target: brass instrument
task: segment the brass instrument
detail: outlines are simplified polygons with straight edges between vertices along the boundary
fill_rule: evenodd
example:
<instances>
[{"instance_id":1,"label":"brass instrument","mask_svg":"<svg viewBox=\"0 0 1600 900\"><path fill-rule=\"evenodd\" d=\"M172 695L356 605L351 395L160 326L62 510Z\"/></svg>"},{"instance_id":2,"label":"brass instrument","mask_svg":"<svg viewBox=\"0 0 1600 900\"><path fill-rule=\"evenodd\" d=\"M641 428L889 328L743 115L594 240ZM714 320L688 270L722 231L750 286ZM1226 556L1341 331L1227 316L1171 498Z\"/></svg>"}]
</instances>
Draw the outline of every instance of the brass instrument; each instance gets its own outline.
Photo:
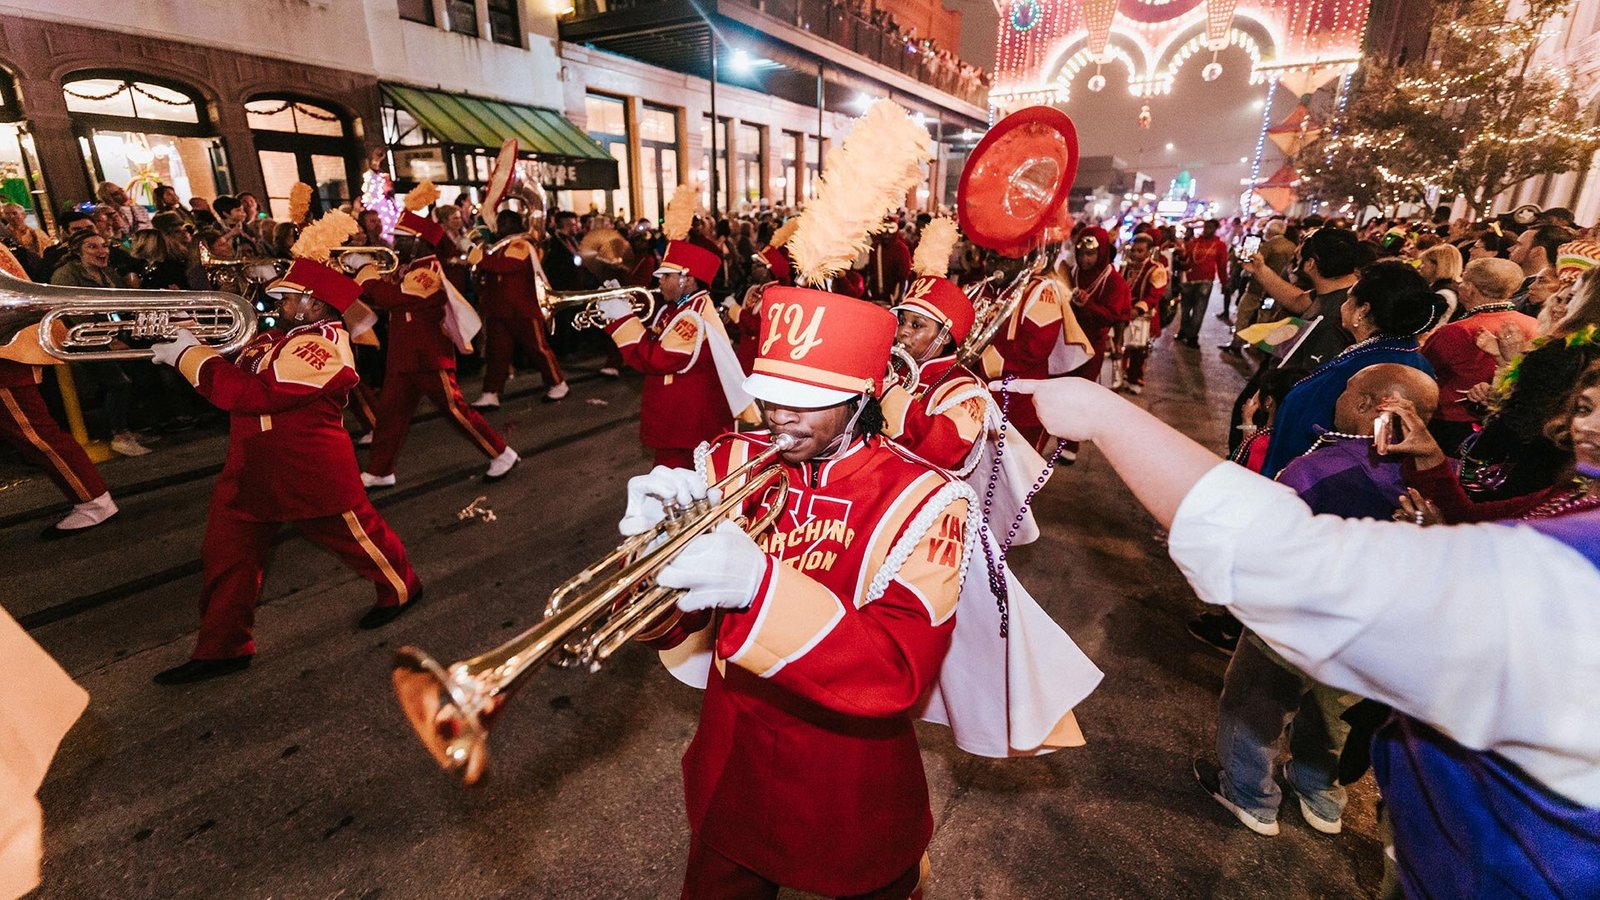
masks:
<instances>
[{"instance_id":1,"label":"brass instrument","mask_svg":"<svg viewBox=\"0 0 1600 900\"><path fill-rule=\"evenodd\" d=\"M535 240L533 233L524 231L503 237L486 246L481 239L474 241L466 256L469 266L475 267L481 263L484 258L495 253L502 251L512 243L519 240L526 240L531 242Z\"/></svg>"},{"instance_id":2,"label":"brass instrument","mask_svg":"<svg viewBox=\"0 0 1600 900\"><path fill-rule=\"evenodd\" d=\"M53 361L92 361L146 359L152 357L148 344L174 339L180 329L187 329L204 344L225 355L236 352L253 338L257 325L257 311L246 298L226 292L85 288L36 284L0 271L0 354L15 359L33 349L41 350ZM22 333L37 326L37 347L12 346ZM131 342L149 342L144 346L117 346Z\"/></svg>"},{"instance_id":3,"label":"brass instrument","mask_svg":"<svg viewBox=\"0 0 1600 900\"><path fill-rule=\"evenodd\" d=\"M598 309L598 302L610 299L623 299L629 301L635 315L645 322L649 320L655 309L654 292L640 287L624 287L578 292L559 292L546 289L541 281L538 302L549 328L554 329L556 313L575 307L578 311L572 322L574 328L580 330L590 328L602 329L609 323Z\"/></svg>"},{"instance_id":4,"label":"brass instrument","mask_svg":"<svg viewBox=\"0 0 1600 900\"><path fill-rule=\"evenodd\" d=\"M426 749L443 768L470 786L483 777L488 761L487 739L492 723L527 677L548 662L564 667L585 666L595 672L616 651L671 612L681 591L656 584L657 575L697 536L708 533L725 521L736 521L751 536L767 529L785 509L790 476L773 460L795 442L789 436L777 435L772 446L717 483L721 496L714 502L709 497L686 507L668 506L666 517L652 529L624 540L618 547L556 588L547 602L542 621L507 642L480 655L444 667L418 647L402 647L393 658L392 677L398 701ZM768 510L750 522L743 519L743 505L771 489Z\"/></svg>"},{"instance_id":5,"label":"brass instrument","mask_svg":"<svg viewBox=\"0 0 1600 900\"><path fill-rule=\"evenodd\" d=\"M889 385L897 384L907 391L915 394L918 390L922 366L907 350L897 343L891 345L888 367Z\"/></svg>"},{"instance_id":6,"label":"brass instrument","mask_svg":"<svg viewBox=\"0 0 1600 900\"><path fill-rule=\"evenodd\" d=\"M198 261L210 284L218 290L243 296L249 296L286 272L293 260L265 257L221 259L214 256L204 241L198 243Z\"/></svg>"},{"instance_id":7,"label":"brass instrument","mask_svg":"<svg viewBox=\"0 0 1600 900\"><path fill-rule=\"evenodd\" d=\"M335 262L348 274L354 274L369 264L376 265L378 274L391 274L400 268L400 257L395 250L386 246L376 246L346 246L331 248L329 256L331 261Z\"/></svg>"},{"instance_id":8,"label":"brass instrument","mask_svg":"<svg viewBox=\"0 0 1600 900\"><path fill-rule=\"evenodd\" d=\"M1014 316L1025 297L1029 283L1044 270L1046 261L1045 253L1036 253L1011 281L992 298L985 300L980 296L974 298L974 323L966 338L957 346L956 357L959 365L975 370L988 346L992 343L1006 323Z\"/></svg>"}]
</instances>

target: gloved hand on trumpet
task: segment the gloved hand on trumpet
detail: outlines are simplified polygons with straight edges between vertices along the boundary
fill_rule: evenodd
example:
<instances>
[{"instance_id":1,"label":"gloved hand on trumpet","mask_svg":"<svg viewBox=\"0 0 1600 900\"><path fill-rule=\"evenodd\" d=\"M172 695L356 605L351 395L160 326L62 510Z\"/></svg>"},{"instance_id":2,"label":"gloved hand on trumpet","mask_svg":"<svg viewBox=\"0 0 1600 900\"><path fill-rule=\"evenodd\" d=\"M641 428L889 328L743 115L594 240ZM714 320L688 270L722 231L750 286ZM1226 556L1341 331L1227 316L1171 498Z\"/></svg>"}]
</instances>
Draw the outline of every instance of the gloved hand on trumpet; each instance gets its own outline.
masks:
<instances>
[{"instance_id":1,"label":"gloved hand on trumpet","mask_svg":"<svg viewBox=\"0 0 1600 900\"><path fill-rule=\"evenodd\" d=\"M595 305L601 314L606 317L608 322L614 321L633 313L633 307L626 299L614 298L608 298L597 301Z\"/></svg>"},{"instance_id":2,"label":"gloved hand on trumpet","mask_svg":"<svg viewBox=\"0 0 1600 900\"><path fill-rule=\"evenodd\" d=\"M688 507L701 500L720 502L720 490L709 488L694 470L657 466L648 473L630 478L628 485L628 501L625 514L618 526L621 535L630 536L642 533L652 528L665 518L668 504L680 509ZM626 301L615 301L625 305Z\"/></svg>"},{"instance_id":3,"label":"gloved hand on trumpet","mask_svg":"<svg viewBox=\"0 0 1600 900\"><path fill-rule=\"evenodd\" d=\"M657 582L662 586L686 590L676 602L685 613L713 609L743 610L750 607L772 561L742 528L730 521L724 521L711 531L696 538L669 564L659 572Z\"/></svg>"},{"instance_id":4,"label":"gloved hand on trumpet","mask_svg":"<svg viewBox=\"0 0 1600 900\"><path fill-rule=\"evenodd\" d=\"M149 349L151 353L151 360L153 364L176 366L179 359L185 350L202 344L198 339L188 328L179 329L174 340L154 344Z\"/></svg>"}]
</instances>

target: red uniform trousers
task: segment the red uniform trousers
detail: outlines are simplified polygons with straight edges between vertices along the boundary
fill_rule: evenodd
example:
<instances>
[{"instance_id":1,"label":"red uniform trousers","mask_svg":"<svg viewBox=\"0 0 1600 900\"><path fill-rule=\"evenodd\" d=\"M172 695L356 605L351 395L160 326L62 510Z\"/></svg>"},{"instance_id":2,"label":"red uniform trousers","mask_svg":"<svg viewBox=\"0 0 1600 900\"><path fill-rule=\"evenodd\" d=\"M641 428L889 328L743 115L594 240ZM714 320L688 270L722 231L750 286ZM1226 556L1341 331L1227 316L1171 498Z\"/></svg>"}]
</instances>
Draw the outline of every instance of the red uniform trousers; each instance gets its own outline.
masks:
<instances>
[{"instance_id":1,"label":"red uniform trousers","mask_svg":"<svg viewBox=\"0 0 1600 900\"><path fill-rule=\"evenodd\" d=\"M193 659L224 659L254 654L252 630L266 559L275 535L287 523L377 586L377 606L395 606L409 601L419 584L399 538L366 499L341 516L320 517L286 523L256 521L245 517L221 500L231 492L217 491L212 501L203 543L203 583L200 604L202 622Z\"/></svg>"},{"instance_id":2,"label":"red uniform trousers","mask_svg":"<svg viewBox=\"0 0 1600 900\"><path fill-rule=\"evenodd\" d=\"M519 348L532 359L539 370L545 387L552 387L565 381L559 362L549 346L542 324L521 316L495 316L484 319L487 358L482 391L499 394L507 382L513 350Z\"/></svg>"},{"instance_id":3,"label":"red uniform trousers","mask_svg":"<svg viewBox=\"0 0 1600 900\"><path fill-rule=\"evenodd\" d=\"M771 900L778 896L780 885L764 878L702 843L697 836L692 835L682 895L683 900ZM923 865L919 863L885 887L840 900L918 900L922 897Z\"/></svg>"},{"instance_id":4,"label":"red uniform trousers","mask_svg":"<svg viewBox=\"0 0 1600 900\"><path fill-rule=\"evenodd\" d=\"M376 408L378 400L378 394L364 381L357 384L349 393L348 409L353 417L364 432L373 432L376 426Z\"/></svg>"},{"instance_id":5,"label":"red uniform trousers","mask_svg":"<svg viewBox=\"0 0 1600 900\"><path fill-rule=\"evenodd\" d=\"M448 370L388 372L377 406L377 423L365 472L379 476L392 474L420 398L425 396L446 415L447 420L489 458L494 458L506 449L506 442L464 399L453 371Z\"/></svg>"},{"instance_id":6,"label":"red uniform trousers","mask_svg":"<svg viewBox=\"0 0 1600 900\"><path fill-rule=\"evenodd\" d=\"M76 503L86 502L107 492L107 487L81 446L59 426L51 415L36 385L0 387L0 435L17 448L27 460L43 469L69 499Z\"/></svg>"}]
</instances>

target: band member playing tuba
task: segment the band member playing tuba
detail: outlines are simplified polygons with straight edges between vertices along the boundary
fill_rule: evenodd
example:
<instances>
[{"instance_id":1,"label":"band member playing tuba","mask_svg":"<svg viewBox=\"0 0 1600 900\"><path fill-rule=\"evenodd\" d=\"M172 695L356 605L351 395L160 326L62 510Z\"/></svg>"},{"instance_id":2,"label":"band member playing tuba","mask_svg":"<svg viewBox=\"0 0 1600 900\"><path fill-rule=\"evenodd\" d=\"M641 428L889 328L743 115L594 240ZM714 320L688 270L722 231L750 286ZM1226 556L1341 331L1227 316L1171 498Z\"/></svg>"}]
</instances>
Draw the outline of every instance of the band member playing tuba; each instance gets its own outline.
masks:
<instances>
[{"instance_id":1,"label":"band member playing tuba","mask_svg":"<svg viewBox=\"0 0 1600 900\"><path fill-rule=\"evenodd\" d=\"M971 489L884 439L878 400L896 321L886 310L864 302L803 288L773 287L763 299L761 352L745 387L761 401L766 431L722 436L696 453L696 471L660 468L631 480L623 533L636 533L660 518L660 498L705 496L706 486L786 434L796 443L779 457L791 480L785 512L757 541L733 527L697 537L660 576L660 584L687 589L673 618L655 631L652 641L678 678L706 688L699 728L683 761L691 840L683 897L775 896L779 885L832 896L912 897L920 890L933 822L912 718L949 649L962 576L976 531L968 519L977 509Z\"/></svg>"},{"instance_id":2,"label":"band member playing tuba","mask_svg":"<svg viewBox=\"0 0 1600 900\"><path fill-rule=\"evenodd\" d=\"M370 504L360 479L353 446L341 422L347 395L357 382L350 337L342 320L372 317L359 302L361 290L355 282L315 259L301 258L266 291L278 301L278 321L288 327L260 333L231 363L184 331L175 341L157 345L154 362L171 365L208 400L231 414L229 450L210 507L202 551L201 628L191 660L154 676L157 684L173 685L204 680L246 669L255 653L252 629L265 563L274 535L287 523L376 585L377 601L358 624L373 629L394 619L418 600L421 588L399 538ZM306 230L313 243L319 233L315 224Z\"/></svg>"},{"instance_id":3,"label":"band member playing tuba","mask_svg":"<svg viewBox=\"0 0 1600 900\"><path fill-rule=\"evenodd\" d=\"M471 341L482 322L448 280L433 250L445 235L439 224L408 209L395 225L396 249L406 263L394 276L398 282L379 277L370 266L355 275L365 298L389 312L385 377L377 408L371 453L360 479L369 489L395 485L395 464L419 400L425 396L446 415L446 420L490 460L484 482L495 482L506 476L520 459L495 429L465 401L455 376L456 352L471 352ZM411 195L425 193L421 185Z\"/></svg>"},{"instance_id":4,"label":"band member playing tuba","mask_svg":"<svg viewBox=\"0 0 1600 900\"><path fill-rule=\"evenodd\" d=\"M691 186L680 185L668 208L663 229L671 240L656 272L663 301L648 324L639 319L625 299L604 299L596 305L609 321L606 329L628 365L646 375L641 410L641 441L653 450L656 465L683 469L692 464L694 447L732 428L735 416L744 414L751 401L739 386L743 373L734 350L707 290L721 268L720 256L686 239L698 195Z\"/></svg>"},{"instance_id":5,"label":"band member playing tuba","mask_svg":"<svg viewBox=\"0 0 1600 900\"><path fill-rule=\"evenodd\" d=\"M558 361L548 342L545 319L538 302L539 263L533 241L518 237L486 254L474 267L478 296L485 320L487 358L481 395L471 405L476 408L497 408L508 377L513 351L518 348L538 366L546 388L545 402L557 402L567 395L569 387ZM526 233L527 226L520 212L503 207L496 215L497 238L504 241Z\"/></svg>"}]
</instances>

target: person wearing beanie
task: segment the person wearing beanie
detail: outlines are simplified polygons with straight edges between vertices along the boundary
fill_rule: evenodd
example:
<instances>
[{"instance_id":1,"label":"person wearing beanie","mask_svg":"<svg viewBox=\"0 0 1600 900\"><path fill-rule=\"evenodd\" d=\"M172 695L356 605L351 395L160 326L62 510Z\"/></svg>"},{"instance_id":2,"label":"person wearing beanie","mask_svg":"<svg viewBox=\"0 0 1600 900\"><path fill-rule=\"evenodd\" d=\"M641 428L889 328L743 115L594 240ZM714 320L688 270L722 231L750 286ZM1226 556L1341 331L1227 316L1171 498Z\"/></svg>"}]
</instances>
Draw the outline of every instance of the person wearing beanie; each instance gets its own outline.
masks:
<instances>
[{"instance_id":1,"label":"person wearing beanie","mask_svg":"<svg viewBox=\"0 0 1600 900\"><path fill-rule=\"evenodd\" d=\"M386 488L396 485L395 466L419 401L425 396L446 415L444 419L490 460L484 479L489 484L504 478L521 459L500 434L465 400L456 378L456 353L471 353L471 341L481 327L481 320L450 283L434 251L445 235L438 222L407 209L395 224L395 248L405 264L390 276L378 276L371 265L356 274L364 298L388 313L386 372L376 408L370 455L360 478L368 488Z\"/></svg>"},{"instance_id":2,"label":"person wearing beanie","mask_svg":"<svg viewBox=\"0 0 1600 900\"><path fill-rule=\"evenodd\" d=\"M660 467L629 482L629 506L618 530L637 535L665 517L664 505L704 498L710 484L769 448L790 482L786 502L773 527L753 537L729 523L696 538L660 573L659 584L684 590L672 615L645 636L677 678L705 689L700 724L683 762L691 842L682 896L776 896L779 886L829 896L918 897L934 824L913 720L950 647L964 571L976 537L977 499L970 488L882 437L880 401L896 321L883 307L821 291L779 286L764 293L762 349L744 386L761 403L765 430L723 435L695 452L695 470ZM772 495L760 493L743 512L758 516Z\"/></svg>"},{"instance_id":3,"label":"person wearing beanie","mask_svg":"<svg viewBox=\"0 0 1600 900\"><path fill-rule=\"evenodd\" d=\"M341 318L371 317L360 301L361 289L354 281L317 260L301 258L265 291L277 300L279 327L259 334L230 362L183 329L176 340L156 345L153 362L173 366L201 395L230 414L230 447L210 505L202 552L201 626L191 660L155 675L156 684L177 685L210 679L247 669L255 652L252 630L266 560L277 532L287 523L375 585L378 599L357 625L376 629L415 605L422 591L400 539L369 502L342 415L348 394L358 381L349 332Z\"/></svg>"}]
</instances>

